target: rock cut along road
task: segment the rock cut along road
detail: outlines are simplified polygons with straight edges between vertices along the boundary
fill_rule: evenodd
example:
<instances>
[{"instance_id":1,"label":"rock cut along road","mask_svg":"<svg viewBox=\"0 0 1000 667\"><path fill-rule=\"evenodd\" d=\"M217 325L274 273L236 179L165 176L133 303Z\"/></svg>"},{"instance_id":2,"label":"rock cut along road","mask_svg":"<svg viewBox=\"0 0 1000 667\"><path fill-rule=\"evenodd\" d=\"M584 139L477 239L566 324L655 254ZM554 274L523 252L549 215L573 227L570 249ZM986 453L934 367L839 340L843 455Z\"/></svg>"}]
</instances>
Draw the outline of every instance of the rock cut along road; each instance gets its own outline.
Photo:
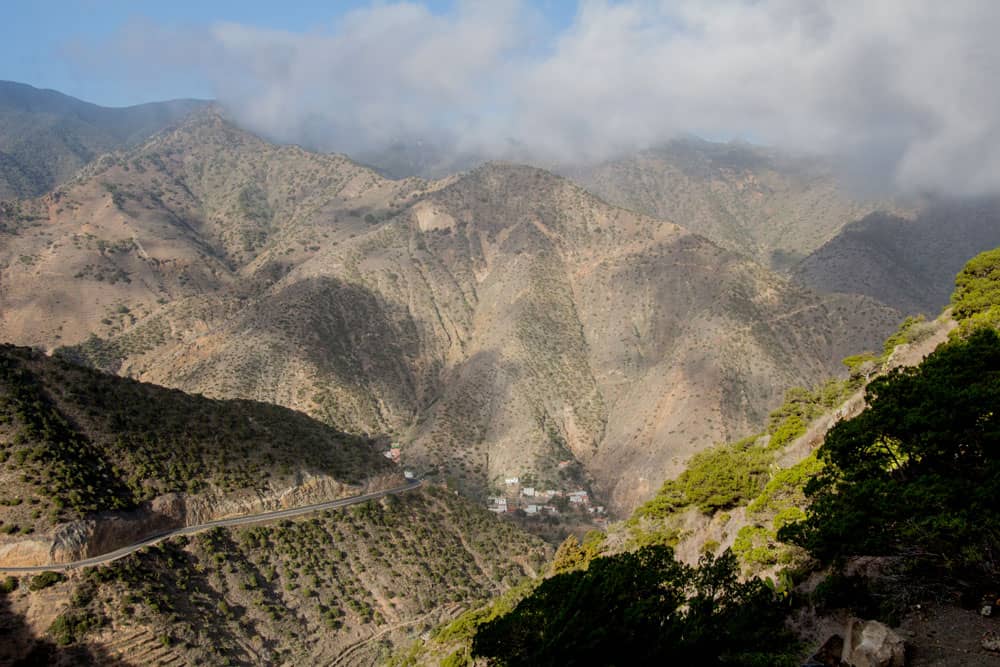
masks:
<instances>
[{"instance_id":1,"label":"rock cut along road","mask_svg":"<svg viewBox=\"0 0 1000 667\"><path fill-rule=\"evenodd\" d=\"M103 564L122 558L143 548L175 536L188 535L218 527L226 527L259 523L298 516L309 513L348 506L390 495L394 495L416 489L424 483L420 480L413 480L402 486L375 492L328 501L299 507L215 520L200 524L177 528L152 535L132 544L110 552L78 561L32 566L10 567L0 566L0 573L29 573L47 571L68 571L73 569Z\"/></svg>"}]
</instances>

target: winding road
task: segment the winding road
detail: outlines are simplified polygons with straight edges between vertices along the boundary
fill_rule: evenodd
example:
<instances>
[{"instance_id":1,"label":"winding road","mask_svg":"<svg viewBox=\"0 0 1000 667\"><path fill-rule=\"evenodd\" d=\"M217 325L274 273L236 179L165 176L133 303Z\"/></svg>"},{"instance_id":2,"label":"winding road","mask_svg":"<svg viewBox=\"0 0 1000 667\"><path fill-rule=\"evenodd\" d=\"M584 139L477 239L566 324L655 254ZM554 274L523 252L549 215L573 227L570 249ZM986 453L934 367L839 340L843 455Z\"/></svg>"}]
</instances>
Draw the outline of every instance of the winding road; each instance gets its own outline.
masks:
<instances>
[{"instance_id":1,"label":"winding road","mask_svg":"<svg viewBox=\"0 0 1000 667\"><path fill-rule=\"evenodd\" d=\"M108 563L124 557L138 550L175 536L188 535L218 527L227 527L260 523L298 516L319 511L334 509L352 505L389 495L394 495L416 489L423 484L423 480L413 480L404 485L384 490L299 507L216 520L200 524L182 527L149 536L140 541L110 552L78 561L33 566L13 567L0 566L0 573L30 573L46 571L67 571L79 568Z\"/></svg>"}]
</instances>

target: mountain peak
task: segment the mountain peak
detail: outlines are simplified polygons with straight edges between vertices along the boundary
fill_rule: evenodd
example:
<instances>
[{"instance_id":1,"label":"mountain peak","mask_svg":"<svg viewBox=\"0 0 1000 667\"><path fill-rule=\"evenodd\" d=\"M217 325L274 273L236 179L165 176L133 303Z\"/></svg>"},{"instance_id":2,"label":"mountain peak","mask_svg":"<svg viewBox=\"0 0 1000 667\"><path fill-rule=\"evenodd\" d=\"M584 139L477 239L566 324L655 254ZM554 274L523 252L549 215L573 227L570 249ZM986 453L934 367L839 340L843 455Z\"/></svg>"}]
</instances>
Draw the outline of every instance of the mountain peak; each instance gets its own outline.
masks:
<instances>
[{"instance_id":1,"label":"mountain peak","mask_svg":"<svg viewBox=\"0 0 1000 667\"><path fill-rule=\"evenodd\" d=\"M0 129L0 198L25 198L38 196L69 180L79 169L102 154L139 145L151 136L176 123L191 113L209 104L199 100L176 100L116 108L101 107L51 90L44 90L16 82L2 81L0 85L0 111L3 115L3 125Z\"/></svg>"}]
</instances>

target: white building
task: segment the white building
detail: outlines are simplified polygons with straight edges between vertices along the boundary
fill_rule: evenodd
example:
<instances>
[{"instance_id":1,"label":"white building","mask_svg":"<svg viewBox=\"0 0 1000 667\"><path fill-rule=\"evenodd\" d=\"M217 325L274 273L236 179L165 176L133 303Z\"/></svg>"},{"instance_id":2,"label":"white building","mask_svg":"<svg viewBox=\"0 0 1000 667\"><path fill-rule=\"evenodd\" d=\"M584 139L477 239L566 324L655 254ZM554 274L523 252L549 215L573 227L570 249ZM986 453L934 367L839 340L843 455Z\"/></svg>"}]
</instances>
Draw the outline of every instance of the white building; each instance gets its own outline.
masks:
<instances>
[{"instance_id":1,"label":"white building","mask_svg":"<svg viewBox=\"0 0 1000 667\"><path fill-rule=\"evenodd\" d=\"M505 484L508 485L515 485L519 484L519 477L510 477L505 479Z\"/></svg>"},{"instance_id":2,"label":"white building","mask_svg":"<svg viewBox=\"0 0 1000 667\"><path fill-rule=\"evenodd\" d=\"M504 513L508 511L507 499L504 497L488 497L488 505L487 510L498 513Z\"/></svg>"},{"instance_id":3,"label":"white building","mask_svg":"<svg viewBox=\"0 0 1000 667\"><path fill-rule=\"evenodd\" d=\"M521 495L528 497L534 497L536 494L534 487L523 487L521 490Z\"/></svg>"}]
</instances>

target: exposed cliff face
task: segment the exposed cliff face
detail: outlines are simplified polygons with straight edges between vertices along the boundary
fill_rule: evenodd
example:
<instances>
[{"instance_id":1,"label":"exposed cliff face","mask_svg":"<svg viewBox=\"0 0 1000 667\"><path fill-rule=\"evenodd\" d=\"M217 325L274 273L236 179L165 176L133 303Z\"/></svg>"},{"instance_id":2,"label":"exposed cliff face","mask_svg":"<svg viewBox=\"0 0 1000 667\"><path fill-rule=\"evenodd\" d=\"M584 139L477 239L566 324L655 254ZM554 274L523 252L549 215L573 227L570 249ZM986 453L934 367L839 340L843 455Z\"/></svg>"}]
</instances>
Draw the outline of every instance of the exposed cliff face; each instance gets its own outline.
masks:
<instances>
[{"instance_id":1,"label":"exposed cliff face","mask_svg":"<svg viewBox=\"0 0 1000 667\"><path fill-rule=\"evenodd\" d=\"M296 485L231 494L216 492L197 494L172 493L157 497L135 510L103 513L80 520L54 526L50 535L0 543L0 565L11 567L66 563L98 556L135 543L162 532L184 527L197 525L219 519L253 515L274 510L292 508L380 490L403 484L402 474L395 474L376 477L359 486L346 485L330 476L304 474Z\"/></svg>"},{"instance_id":2,"label":"exposed cliff face","mask_svg":"<svg viewBox=\"0 0 1000 667\"><path fill-rule=\"evenodd\" d=\"M389 181L343 158L268 145L209 113L131 153L99 163L60 195L69 205L33 203L43 221L22 221L9 233L6 316L0 315L0 334L36 344L77 343L68 354L118 373L218 398L239 397L287 405L352 432L387 433L404 445L404 461L423 467L438 467L467 493L479 496L512 475L531 475L540 487L577 488L595 485L617 508L628 509L652 493L695 450L749 431L793 384L807 385L838 370L840 357L879 344L899 315L869 299L850 296L818 296L670 222L613 207L547 171L495 163L443 181ZM81 238L72 248L39 240L31 231L43 224ZM96 285L86 266L118 267L133 279ZM25 329L25 312L44 303L51 316ZM76 298L64 313L54 302L90 289L96 298ZM17 265L19 254L38 256L36 264ZM41 269L52 275L39 289Z\"/></svg>"}]
</instances>

